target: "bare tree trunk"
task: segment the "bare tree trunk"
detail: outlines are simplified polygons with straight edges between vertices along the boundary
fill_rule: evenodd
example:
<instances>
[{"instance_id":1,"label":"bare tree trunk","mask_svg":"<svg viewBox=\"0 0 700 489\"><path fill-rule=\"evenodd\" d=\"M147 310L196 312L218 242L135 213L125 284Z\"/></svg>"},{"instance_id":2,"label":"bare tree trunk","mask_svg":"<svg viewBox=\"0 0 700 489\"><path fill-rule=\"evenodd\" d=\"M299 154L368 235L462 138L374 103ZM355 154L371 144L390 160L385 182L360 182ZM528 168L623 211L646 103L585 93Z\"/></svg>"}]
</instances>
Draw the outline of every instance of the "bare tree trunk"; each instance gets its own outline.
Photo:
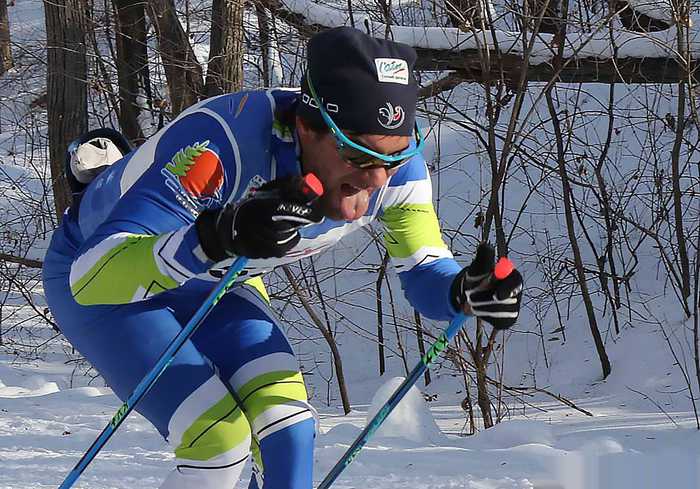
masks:
<instances>
[{"instance_id":1,"label":"bare tree trunk","mask_svg":"<svg viewBox=\"0 0 700 489\"><path fill-rule=\"evenodd\" d=\"M387 289L389 293L390 305L392 313L392 316L397 343L397 344L404 369L405 375L408 376L410 372L407 361L406 351L403 344L403 340L401 338L398 321L398 317L397 317L391 284L388 280L387 283Z\"/></svg>"},{"instance_id":2,"label":"bare tree trunk","mask_svg":"<svg viewBox=\"0 0 700 489\"><path fill-rule=\"evenodd\" d=\"M59 220L71 201L69 188L64 175L65 154L68 144L87 130L87 71L85 42L86 6L84 0L54 0L45 4L45 14L47 38L47 94L49 153L55 207Z\"/></svg>"},{"instance_id":3,"label":"bare tree trunk","mask_svg":"<svg viewBox=\"0 0 700 489\"><path fill-rule=\"evenodd\" d=\"M351 407L347 390L341 356L334 337L330 329L325 326L314 310L302 291L297 281L288 266L284 264L283 269L295 293L300 300L304 308L314 324L315 324L324 337L330 349L332 354L341 397L345 414L347 414L351 411Z\"/></svg>"},{"instance_id":4,"label":"bare tree trunk","mask_svg":"<svg viewBox=\"0 0 700 489\"><path fill-rule=\"evenodd\" d=\"M92 73L93 65L94 67L94 74L90 81L90 85L96 89L97 95L91 102L94 104L96 100L99 103L106 102L103 106L108 114L115 113L118 117L119 113L119 95L115 92L112 81L113 75L107 66L105 59L101 53L100 46L98 39L98 32L103 31L109 45L109 49L111 54L111 59L114 59L114 51L111 45L111 20L108 14L105 15L103 23L97 24L92 20L95 18L94 9L94 0L89 0L90 9L88 13L86 24L86 44L91 55L89 59L88 71Z\"/></svg>"},{"instance_id":5,"label":"bare tree trunk","mask_svg":"<svg viewBox=\"0 0 700 489\"><path fill-rule=\"evenodd\" d=\"M264 5L259 2L255 2L255 6L258 23L258 27L260 38L260 46L262 65L263 81L262 86L267 87L271 85L270 62L269 58L270 40L270 34L269 17Z\"/></svg>"},{"instance_id":6,"label":"bare tree trunk","mask_svg":"<svg viewBox=\"0 0 700 489\"><path fill-rule=\"evenodd\" d=\"M244 36L243 18L244 4L243 0L213 0L212 9L212 18L210 52L206 79L205 92L208 97L236 91L243 89L243 70Z\"/></svg>"},{"instance_id":7,"label":"bare tree trunk","mask_svg":"<svg viewBox=\"0 0 700 489\"><path fill-rule=\"evenodd\" d=\"M688 302L690 295L690 267L684 225L684 214L682 204L682 191L680 186L681 172L680 152L685 136L685 130L687 125L686 110L687 87L688 79L679 81L678 92L675 139L671 154L672 184L673 196L674 221L676 236L677 250L680 262L680 294L685 313L687 317L691 315ZM691 59L685 44L687 32L680 24L676 29L678 38L679 50L682 56L687 57L687 62Z\"/></svg>"},{"instance_id":8,"label":"bare tree trunk","mask_svg":"<svg viewBox=\"0 0 700 489\"><path fill-rule=\"evenodd\" d=\"M603 167L608 155L612 140L615 120L614 114L615 92L615 84L611 82L609 92L608 115L609 120L606 138L604 145L595 167L595 174L598 185L600 206L605 222L606 238L605 252L603 256L603 262L607 261L609 265L612 278L613 288L613 297L611 301L612 310L615 326L616 334L620 335L619 320L617 311L621 306L621 298L619 281L617 278L617 267L614 257L613 240L617 227L611 215L610 197L608 191L603 175ZM607 278L601 272L601 282L604 289L608 290Z\"/></svg>"},{"instance_id":9,"label":"bare tree trunk","mask_svg":"<svg viewBox=\"0 0 700 489\"><path fill-rule=\"evenodd\" d=\"M469 366L466 360L459 352L465 349L469 350L469 342L467 334L462 329L458 334L455 340L456 346L457 347L456 360L463 377L465 392L465 396L461 403L461 407L467 414L470 436L476 432L476 425L471 394L471 384L468 369Z\"/></svg>"},{"instance_id":10,"label":"bare tree trunk","mask_svg":"<svg viewBox=\"0 0 700 489\"><path fill-rule=\"evenodd\" d=\"M515 88L516 97L508 126L506 138L502 146L500 157L497 155L496 128L499 121L503 106L504 95L509 89L502 80L496 80L483 68L491 63L489 52L485 52L480 55L479 61L482 67L482 81L486 102L486 114L488 121L486 146L490 168L491 182L488 203L481 231L482 240L488 240L492 225L495 230L497 256L506 256L508 252L508 245L504 229L500 198L511 156L513 140L516 134L515 127L525 93L525 73L521 72L519 82ZM474 345L467 343L476 370L477 402L481 411L485 429L494 425L487 383L487 370L492 342L486 345L483 344L483 323L477 320ZM481 15L477 17L479 24L474 28L488 30L490 13L488 1L478 0Z\"/></svg>"},{"instance_id":11,"label":"bare tree trunk","mask_svg":"<svg viewBox=\"0 0 700 489\"><path fill-rule=\"evenodd\" d=\"M559 172L562 184L562 195L564 203L566 222L570 245L572 249L577 277L588 318L590 328L603 371L603 379L611 373L611 367L597 322L587 283L583 262L576 234L571 200L572 192L565 164L565 157L561 129L551 93L551 88L545 94L556 136Z\"/></svg>"},{"instance_id":12,"label":"bare tree trunk","mask_svg":"<svg viewBox=\"0 0 700 489\"><path fill-rule=\"evenodd\" d=\"M147 35L144 3L140 0L113 0L117 19L116 43L117 57L116 62L118 77L120 103L119 108L119 120L121 128L127 138L137 144L142 143L145 139L139 120L141 109L141 103L138 98L140 93L146 95L150 103L150 82L146 39Z\"/></svg>"},{"instance_id":13,"label":"bare tree trunk","mask_svg":"<svg viewBox=\"0 0 700 489\"><path fill-rule=\"evenodd\" d=\"M0 75L4 74L7 71L12 68L14 64L11 49L11 43L9 23L7 3L7 0L0 0Z\"/></svg>"},{"instance_id":14,"label":"bare tree trunk","mask_svg":"<svg viewBox=\"0 0 700 489\"><path fill-rule=\"evenodd\" d=\"M418 310L414 309L414 317L416 324L416 332L418 345L420 354L422 359L424 357L426 352L424 339L422 322L420 314ZM425 369L424 375L425 385L427 386L431 383L431 378L429 369Z\"/></svg>"},{"instance_id":15,"label":"bare tree trunk","mask_svg":"<svg viewBox=\"0 0 700 489\"><path fill-rule=\"evenodd\" d=\"M163 61L170 97L172 116L176 116L185 109L197 102L204 92L202 69L196 58L188 37L179 20L175 9L174 0L148 0L148 14L156 30L161 57Z\"/></svg>"},{"instance_id":16,"label":"bare tree trunk","mask_svg":"<svg viewBox=\"0 0 700 489\"><path fill-rule=\"evenodd\" d=\"M377 304L377 342L378 350L379 376L383 375L386 369L385 364L384 326L383 319L382 285L385 275L389 258L388 250L384 255L381 265L379 269L379 274L375 285Z\"/></svg>"},{"instance_id":17,"label":"bare tree trunk","mask_svg":"<svg viewBox=\"0 0 700 489\"><path fill-rule=\"evenodd\" d=\"M384 39L391 39L391 27L392 23L391 10L391 0L378 0L377 2L382 14L384 20L385 26Z\"/></svg>"},{"instance_id":18,"label":"bare tree trunk","mask_svg":"<svg viewBox=\"0 0 700 489\"><path fill-rule=\"evenodd\" d=\"M481 412L484 425L486 429L493 427L494 423L492 414L490 398L487 386L487 374L488 358L485 354L482 342L483 329L483 325L482 321L477 319L477 333L475 343L475 349L473 356L476 371L477 383L477 402Z\"/></svg>"},{"instance_id":19,"label":"bare tree trunk","mask_svg":"<svg viewBox=\"0 0 700 489\"><path fill-rule=\"evenodd\" d=\"M472 360L476 374L477 394L477 403L482 414L482 420L486 429L490 428L494 425L494 421L491 406L490 395L488 391L488 379L487 370L498 330L493 329L487 340L485 346L483 342L484 330L483 322L478 318L476 321L476 328L475 339L473 344L468 334L464 331L460 332L461 337L466 346ZM471 407L471 397L468 402ZM466 364L464 372L466 375Z\"/></svg>"},{"instance_id":20,"label":"bare tree trunk","mask_svg":"<svg viewBox=\"0 0 700 489\"><path fill-rule=\"evenodd\" d=\"M559 118L552 97L552 89L556 85L552 84L545 91L545 97L555 135L558 168L562 186L562 196L564 204L566 225L570 244L572 249L577 277L588 318L589 325L601 364L603 373L603 378L607 378L611 371L611 365L598 327L594 309L588 287L582 257L578 243L573 217L572 200L573 195L566 167L564 144ZM568 0L563 0L562 7L562 17L557 38L558 53L555 62L559 65L563 59L563 51L566 35L566 26L569 4Z\"/></svg>"}]
</instances>

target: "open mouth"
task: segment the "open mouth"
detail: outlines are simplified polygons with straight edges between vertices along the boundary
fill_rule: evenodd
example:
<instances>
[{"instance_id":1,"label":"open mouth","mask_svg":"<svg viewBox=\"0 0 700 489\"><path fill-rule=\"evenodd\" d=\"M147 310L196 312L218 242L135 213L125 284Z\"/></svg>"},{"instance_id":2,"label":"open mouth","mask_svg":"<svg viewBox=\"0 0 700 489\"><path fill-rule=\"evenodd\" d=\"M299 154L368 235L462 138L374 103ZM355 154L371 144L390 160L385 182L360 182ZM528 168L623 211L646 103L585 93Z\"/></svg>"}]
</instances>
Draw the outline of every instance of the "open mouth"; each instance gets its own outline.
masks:
<instances>
[{"instance_id":1,"label":"open mouth","mask_svg":"<svg viewBox=\"0 0 700 489\"><path fill-rule=\"evenodd\" d=\"M344 197L345 196L351 196L356 194L363 190L363 189L354 186L346 183L341 184L341 191Z\"/></svg>"}]
</instances>

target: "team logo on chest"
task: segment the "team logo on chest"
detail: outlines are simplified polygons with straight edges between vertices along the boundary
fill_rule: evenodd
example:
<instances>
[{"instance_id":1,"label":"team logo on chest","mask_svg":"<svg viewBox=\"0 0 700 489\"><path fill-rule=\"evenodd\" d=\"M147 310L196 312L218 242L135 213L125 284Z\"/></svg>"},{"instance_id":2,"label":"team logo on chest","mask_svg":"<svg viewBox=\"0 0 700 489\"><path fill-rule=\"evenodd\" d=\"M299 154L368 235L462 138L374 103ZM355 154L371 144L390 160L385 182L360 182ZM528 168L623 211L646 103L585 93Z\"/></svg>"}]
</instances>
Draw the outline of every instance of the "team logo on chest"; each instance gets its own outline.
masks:
<instances>
[{"instance_id":1,"label":"team logo on chest","mask_svg":"<svg viewBox=\"0 0 700 489\"><path fill-rule=\"evenodd\" d=\"M225 180L224 170L220 159L216 152L208 148L209 141L196 142L181 149L175 154L170 162L161 170L161 174L166 178L165 183L173 192L178 202L195 217L205 209L220 206L223 200L222 192Z\"/></svg>"}]
</instances>

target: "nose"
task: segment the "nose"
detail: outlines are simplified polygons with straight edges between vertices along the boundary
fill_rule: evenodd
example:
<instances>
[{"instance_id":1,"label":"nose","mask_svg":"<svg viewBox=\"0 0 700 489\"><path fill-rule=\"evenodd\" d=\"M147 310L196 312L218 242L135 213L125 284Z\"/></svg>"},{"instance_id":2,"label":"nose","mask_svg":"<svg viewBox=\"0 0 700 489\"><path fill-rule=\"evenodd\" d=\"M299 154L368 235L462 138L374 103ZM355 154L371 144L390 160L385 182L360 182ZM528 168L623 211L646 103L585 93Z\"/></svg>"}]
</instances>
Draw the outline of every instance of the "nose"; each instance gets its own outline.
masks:
<instances>
[{"instance_id":1,"label":"nose","mask_svg":"<svg viewBox=\"0 0 700 489\"><path fill-rule=\"evenodd\" d=\"M386 169L382 167L373 168L362 170L362 174L364 183L368 186L373 187L380 187L384 185L388 179L388 175Z\"/></svg>"}]
</instances>

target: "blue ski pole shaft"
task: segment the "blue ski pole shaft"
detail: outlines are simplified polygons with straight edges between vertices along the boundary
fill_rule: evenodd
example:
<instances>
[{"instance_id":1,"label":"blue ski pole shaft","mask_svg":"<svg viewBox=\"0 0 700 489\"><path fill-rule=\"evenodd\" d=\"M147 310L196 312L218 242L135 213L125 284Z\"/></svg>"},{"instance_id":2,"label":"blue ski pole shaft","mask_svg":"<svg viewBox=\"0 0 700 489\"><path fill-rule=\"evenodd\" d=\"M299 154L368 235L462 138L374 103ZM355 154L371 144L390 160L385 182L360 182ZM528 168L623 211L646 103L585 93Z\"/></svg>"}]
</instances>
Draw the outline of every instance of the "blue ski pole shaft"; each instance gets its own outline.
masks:
<instances>
[{"instance_id":1,"label":"blue ski pole shaft","mask_svg":"<svg viewBox=\"0 0 700 489\"><path fill-rule=\"evenodd\" d=\"M156 364L140 382L132 393L118 410L109 423L64 480L58 489L70 489L75 482L137 404L150 390L181 348L191 337L221 298L230 288L247 262L247 258L239 257L234 262L181 332L177 334Z\"/></svg>"},{"instance_id":2,"label":"blue ski pole shaft","mask_svg":"<svg viewBox=\"0 0 700 489\"><path fill-rule=\"evenodd\" d=\"M459 313L451 322L448 327L428 351L408 376L381 408L320 484L317 489L328 489L346 467L350 465L371 437L426 370L434 361L461 329L466 318L465 314Z\"/></svg>"}]
</instances>

